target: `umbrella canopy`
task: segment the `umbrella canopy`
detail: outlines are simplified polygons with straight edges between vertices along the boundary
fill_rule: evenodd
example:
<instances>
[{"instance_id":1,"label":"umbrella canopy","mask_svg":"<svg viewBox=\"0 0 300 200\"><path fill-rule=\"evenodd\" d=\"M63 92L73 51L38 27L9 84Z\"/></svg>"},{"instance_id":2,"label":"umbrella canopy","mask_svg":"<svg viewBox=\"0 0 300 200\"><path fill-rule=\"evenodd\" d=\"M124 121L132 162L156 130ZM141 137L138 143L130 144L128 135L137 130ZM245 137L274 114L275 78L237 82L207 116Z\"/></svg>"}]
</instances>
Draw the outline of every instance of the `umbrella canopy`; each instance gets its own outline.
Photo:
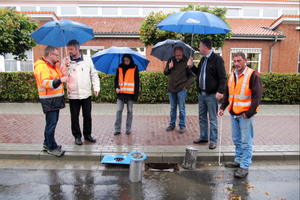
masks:
<instances>
[{"instance_id":1,"label":"umbrella canopy","mask_svg":"<svg viewBox=\"0 0 300 200\"><path fill-rule=\"evenodd\" d=\"M93 38L94 38L93 29L90 27L84 24L68 20L62 20L58 21L51 21L42 26L42 27L34 32L30 35L38 44L47 45L51 45L57 47L62 47L66 46L69 41L74 39L78 41L80 45Z\"/></svg>"},{"instance_id":2,"label":"umbrella canopy","mask_svg":"<svg viewBox=\"0 0 300 200\"><path fill-rule=\"evenodd\" d=\"M167 40L159 42L153 46L151 53L151 55L161 60L162 61L167 61L170 57L174 56L174 49L179 46L183 48L183 52L184 54L187 58L192 57L195 51L192 47L180 40L175 40L167 39Z\"/></svg>"},{"instance_id":3,"label":"umbrella canopy","mask_svg":"<svg viewBox=\"0 0 300 200\"><path fill-rule=\"evenodd\" d=\"M180 33L188 33L209 34L225 34L231 31L231 30L223 20L222 20L218 17L210 13L199 11L188 11L184 12L179 12L171 15L158 24L157 27L161 30L172 31Z\"/></svg>"},{"instance_id":4,"label":"umbrella canopy","mask_svg":"<svg viewBox=\"0 0 300 200\"><path fill-rule=\"evenodd\" d=\"M134 62L138 67L139 72L140 71L145 71L150 61L144 56L138 52L134 51L128 47L117 47L113 46L109 48L96 53L91 57L96 69L107 74L115 74L118 68L118 66L122 61L122 56L125 54L131 54L132 57Z\"/></svg>"}]
</instances>

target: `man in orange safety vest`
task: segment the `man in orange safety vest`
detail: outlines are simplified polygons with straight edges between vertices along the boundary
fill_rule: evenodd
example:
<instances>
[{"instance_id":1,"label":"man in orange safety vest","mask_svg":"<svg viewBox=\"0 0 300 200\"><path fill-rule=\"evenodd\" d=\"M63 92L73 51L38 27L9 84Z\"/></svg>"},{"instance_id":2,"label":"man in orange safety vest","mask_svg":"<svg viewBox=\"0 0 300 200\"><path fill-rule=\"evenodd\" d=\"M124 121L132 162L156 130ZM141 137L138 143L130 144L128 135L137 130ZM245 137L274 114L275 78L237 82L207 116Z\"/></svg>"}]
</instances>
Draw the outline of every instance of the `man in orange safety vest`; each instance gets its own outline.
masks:
<instances>
[{"instance_id":1,"label":"man in orange safety vest","mask_svg":"<svg viewBox=\"0 0 300 200\"><path fill-rule=\"evenodd\" d=\"M225 163L225 167L238 168L240 169L233 175L237 178L243 178L247 176L249 168L252 162L252 146L254 133L253 124L254 115L258 112L259 106L262 96L262 86L260 76L258 72L246 66L247 60L243 52L238 52L233 55L233 61L235 69L232 72L229 77L227 87L219 110L218 115L222 116L226 107L229 105L228 109L231 115L231 121L232 137L235 147L235 157L234 161Z\"/></svg>"}]
</instances>

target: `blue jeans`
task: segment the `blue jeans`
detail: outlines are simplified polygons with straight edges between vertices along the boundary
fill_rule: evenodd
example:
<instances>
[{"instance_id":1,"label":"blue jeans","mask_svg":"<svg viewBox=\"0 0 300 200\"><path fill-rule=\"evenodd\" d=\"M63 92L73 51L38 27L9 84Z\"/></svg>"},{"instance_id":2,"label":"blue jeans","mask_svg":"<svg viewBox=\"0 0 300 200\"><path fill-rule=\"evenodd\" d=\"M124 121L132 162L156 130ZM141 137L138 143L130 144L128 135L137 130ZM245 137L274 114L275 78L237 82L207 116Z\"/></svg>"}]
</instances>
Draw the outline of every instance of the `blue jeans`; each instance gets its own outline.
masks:
<instances>
[{"instance_id":1,"label":"blue jeans","mask_svg":"<svg viewBox=\"0 0 300 200\"><path fill-rule=\"evenodd\" d=\"M187 89L184 89L179 92L175 93L168 93L170 102L171 109L170 112L170 126L174 127L175 129L176 124L175 124L177 116L177 103L179 106L179 126L183 128L186 128L186 112L185 105L187 93Z\"/></svg>"},{"instance_id":2,"label":"blue jeans","mask_svg":"<svg viewBox=\"0 0 300 200\"><path fill-rule=\"evenodd\" d=\"M59 110L57 110L55 111L46 112L45 114L46 118L46 124L44 132L44 145L48 145L48 149L51 150L57 149L58 148L57 144L55 140L54 133L55 135L55 130L59 117Z\"/></svg>"},{"instance_id":3,"label":"blue jeans","mask_svg":"<svg viewBox=\"0 0 300 200\"><path fill-rule=\"evenodd\" d=\"M248 169L250 166L252 162L252 145L254 133L253 127L253 123L254 119L253 116L249 119L244 119L243 117L235 118L232 114L231 117L232 138L235 146L235 162L240 163L240 167L243 168Z\"/></svg>"},{"instance_id":4,"label":"blue jeans","mask_svg":"<svg viewBox=\"0 0 300 200\"><path fill-rule=\"evenodd\" d=\"M209 136L210 143L217 143L218 141L218 121L217 117L218 107L218 99L214 96L217 94L213 94L207 95L205 93L201 92L198 97L199 120L200 132L200 139L203 140L208 140L208 133L209 129L208 124L208 119L207 114L209 115L210 127L210 138Z\"/></svg>"},{"instance_id":5,"label":"blue jeans","mask_svg":"<svg viewBox=\"0 0 300 200\"><path fill-rule=\"evenodd\" d=\"M116 114L115 129L116 132L121 132L122 120L122 114L124 106L124 100L120 99L117 99L117 110ZM127 100L127 111L126 128L126 132L131 132L132 121L133 117L133 106L134 100Z\"/></svg>"}]
</instances>

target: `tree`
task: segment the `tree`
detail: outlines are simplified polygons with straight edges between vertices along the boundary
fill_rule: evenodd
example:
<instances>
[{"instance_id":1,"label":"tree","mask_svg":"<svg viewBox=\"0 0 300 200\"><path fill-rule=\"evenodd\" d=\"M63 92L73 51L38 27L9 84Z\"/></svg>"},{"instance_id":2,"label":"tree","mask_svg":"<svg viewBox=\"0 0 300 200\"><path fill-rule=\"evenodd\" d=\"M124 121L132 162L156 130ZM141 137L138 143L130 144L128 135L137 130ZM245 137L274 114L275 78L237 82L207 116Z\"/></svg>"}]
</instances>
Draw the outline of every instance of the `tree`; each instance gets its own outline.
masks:
<instances>
[{"instance_id":1,"label":"tree","mask_svg":"<svg viewBox=\"0 0 300 200\"><path fill-rule=\"evenodd\" d=\"M142 24L140 28L140 39L145 46L147 47L151 45L155 45L158 42L168 39L183 40L186 44L191 44L192 34L188 33L182 33L182 34L170 31L163 31L159 30L156 26L164 19L174 13L164 14L160 11L154 14L153 12L148 16ZM207 35L199 34L194 34L193 39L193 43L192 45L194 49L198 49L200 41L204 38L209 38L213 41L213 46L218 48L224 46L225 42L225 39L229 39L232 33L230 32L226 34L211 34ZM207 12L211 13L217 16L221 19L230 27L227 21L225 15L228 9L224 8L219 8L215 7L214 9L209 9L209 6L205 6L201 7L200 5L189 4L187 7L183 7L180 11L184 11L193 10Z\"/></svg>"},{"instance_id":2,"label":"tree","mask_svg":"<svg viewBox=\"0 0 300 200\"><path fill-rule=\"evenodd\" d=\"M14 59L19 60L27 59L25 52L31 49L37 45L36 43L30 35L33 32L39 27L37 22L32 22L30 17L24 16L26 15L20 13L14 9L3 8L5 9L0 9L0 55L4 55L10 53L11 53L15 56Z\"/></svg>"}]
</instances>

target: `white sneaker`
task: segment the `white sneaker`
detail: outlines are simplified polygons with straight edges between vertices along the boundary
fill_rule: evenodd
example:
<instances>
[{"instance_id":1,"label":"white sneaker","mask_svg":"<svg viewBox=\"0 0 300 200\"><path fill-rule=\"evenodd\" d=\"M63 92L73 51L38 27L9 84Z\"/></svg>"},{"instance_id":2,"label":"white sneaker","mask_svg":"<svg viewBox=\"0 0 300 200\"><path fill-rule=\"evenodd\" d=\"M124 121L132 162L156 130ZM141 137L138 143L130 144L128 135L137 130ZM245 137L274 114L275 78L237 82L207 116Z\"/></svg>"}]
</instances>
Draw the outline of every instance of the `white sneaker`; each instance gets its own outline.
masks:
<instances>
[{"instance_id":1,"label":"white sneaker","mask_svg":"<svg viewBox=\"0 0 300 200\"><path fill-rule=\"evenodd\" d=\"M53 150L48 150L47 153L51 155L53 155L59 157L63 155L64 155L65 151L66 150L58 149L60 148Z\"/></svg>"}]
</instances>

